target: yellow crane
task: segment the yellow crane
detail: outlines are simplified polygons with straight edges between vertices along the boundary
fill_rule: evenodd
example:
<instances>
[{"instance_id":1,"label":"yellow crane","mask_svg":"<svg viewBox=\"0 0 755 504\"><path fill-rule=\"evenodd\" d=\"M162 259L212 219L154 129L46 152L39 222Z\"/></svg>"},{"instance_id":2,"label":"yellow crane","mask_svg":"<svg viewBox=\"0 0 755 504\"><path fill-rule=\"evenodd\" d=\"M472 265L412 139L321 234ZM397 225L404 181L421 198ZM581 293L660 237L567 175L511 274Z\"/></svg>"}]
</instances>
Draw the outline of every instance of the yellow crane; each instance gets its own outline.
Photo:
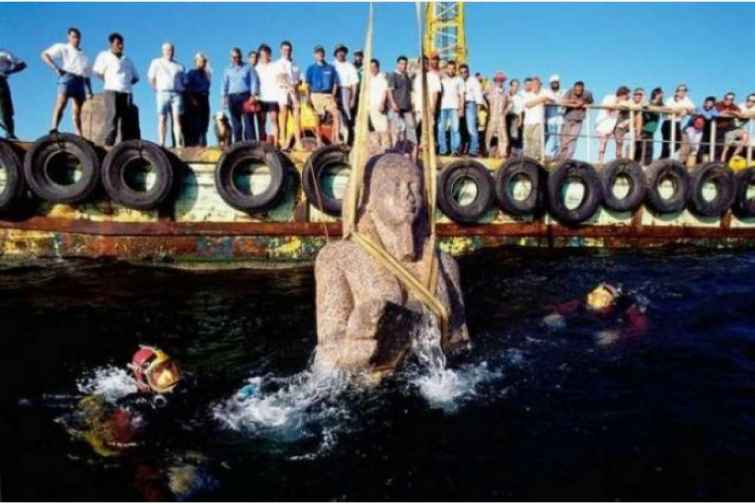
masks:
<instances>
[{"instance_id":1,"label":"yellow crane","mask_svg":"<svg viewBox=\"0 0 755 504\"><path fill-rule=\"evenodd\" d=\"M458 63L467 62L467 50L464 26L464 7L463 2L429 2L425 9L425 35L424 46L426 53L437 52L440 58L446 60L454 60Z\"/></svg>"}]
</instances>

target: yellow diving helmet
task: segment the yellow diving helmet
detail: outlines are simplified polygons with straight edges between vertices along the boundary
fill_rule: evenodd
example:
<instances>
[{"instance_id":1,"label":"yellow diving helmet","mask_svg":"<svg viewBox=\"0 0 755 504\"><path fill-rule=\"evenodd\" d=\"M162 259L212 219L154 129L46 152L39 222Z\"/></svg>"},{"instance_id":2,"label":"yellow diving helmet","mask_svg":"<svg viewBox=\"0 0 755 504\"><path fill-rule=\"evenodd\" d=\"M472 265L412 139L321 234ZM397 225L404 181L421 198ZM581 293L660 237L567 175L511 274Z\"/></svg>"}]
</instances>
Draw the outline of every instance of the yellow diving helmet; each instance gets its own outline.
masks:
<instances>
[{"instance_id":1,"label":"yellow diving helmet","mask_svg":"<svg viewBox=\"0 0 755 504\"><path fill-rule=\"evenodd\" d=\"M735 172L743 170L747 168L747 161L744 157L740 156L732 156L728 164L731 170Z\"/></svg>"},{"instance_id":2,"label":"yellow diving helmet","mask_svg":"<svg viewBox=\"0 0 755 504\"><path fill-rule=\"evenodd\" d=\"M180 372L178 367L171 357L161 350L155 347L147 346L140 346L139 350L135 353L129 366L134 374L139 390L146 392L167 393L172 391L180 380Z\"/></svg>"},{"instance_id":3,"label":"yellow diving helmet","mask_svg":"<svg viewBox=\"0 0 755 504\"><path fill-rule=\"evenodd\" d=\"M588 308L594 311L603 311L611 308L615 303L620 293L618 289L607 283L601 283L588 294L586 298L586 304Z\"/></svg>"}]
</instances>

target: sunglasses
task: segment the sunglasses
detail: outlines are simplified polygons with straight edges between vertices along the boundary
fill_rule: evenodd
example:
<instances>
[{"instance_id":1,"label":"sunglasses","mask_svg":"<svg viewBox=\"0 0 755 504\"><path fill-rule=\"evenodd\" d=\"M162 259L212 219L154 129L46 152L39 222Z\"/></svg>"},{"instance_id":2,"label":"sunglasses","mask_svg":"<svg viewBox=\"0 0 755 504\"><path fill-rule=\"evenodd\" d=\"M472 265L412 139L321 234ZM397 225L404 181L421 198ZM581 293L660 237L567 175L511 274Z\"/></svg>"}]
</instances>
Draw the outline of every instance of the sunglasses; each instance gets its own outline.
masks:
<instances>
[{"instance_id":1,"label":"sunglasses","mask_svg":"<svg viewBox=\"0 0 755 504\"><path fill-rule=\"evenodd\" d=\"M733 101L734 99L734 97L732 96L728 96L724 98L724 101Z\"/></svg>"},{"instance_id":2,"label":"sunglasses","mask_svg":"<svg viewBox=\"0 0 755 504\"><path fill-rule=\"evenodd\" d=\"M679 88L675 91L680 92L686 92L689 90L686 88Z\"/></svg>"}]
</instances>

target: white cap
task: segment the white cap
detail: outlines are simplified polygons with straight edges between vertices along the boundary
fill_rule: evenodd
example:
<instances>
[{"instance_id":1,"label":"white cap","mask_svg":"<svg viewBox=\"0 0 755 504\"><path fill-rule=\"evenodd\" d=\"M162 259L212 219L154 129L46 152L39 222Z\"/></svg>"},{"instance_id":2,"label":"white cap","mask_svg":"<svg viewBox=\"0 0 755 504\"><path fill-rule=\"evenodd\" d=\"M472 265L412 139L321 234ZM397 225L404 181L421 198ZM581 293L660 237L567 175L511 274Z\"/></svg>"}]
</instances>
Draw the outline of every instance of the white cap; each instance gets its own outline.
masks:
<instances>
[{"instance_id":1,"label":"white cap","mask_svg":"<svg viewBox=\"0 0 755 504\"><path fill-rule=\"evenodd\" d=\"M549 83L556 82L560 82L560 78L558 74L552 74L549 79Z\"/></svg>"}]
</instances>

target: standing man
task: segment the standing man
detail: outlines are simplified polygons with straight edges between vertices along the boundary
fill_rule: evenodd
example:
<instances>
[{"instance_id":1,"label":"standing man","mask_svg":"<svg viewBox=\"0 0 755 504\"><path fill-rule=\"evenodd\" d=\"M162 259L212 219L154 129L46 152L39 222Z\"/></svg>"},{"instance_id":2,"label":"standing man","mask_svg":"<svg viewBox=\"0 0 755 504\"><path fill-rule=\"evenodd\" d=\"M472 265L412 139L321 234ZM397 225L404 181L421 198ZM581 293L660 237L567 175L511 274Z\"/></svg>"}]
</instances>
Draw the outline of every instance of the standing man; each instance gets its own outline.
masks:
<instances>
[{"instance_id":1,"label":"standing man","mask_svg":"<svg viewBox=\"0 0 755 504\"><path fill-rule=\"evenodd\" d=\"M110 146L114 145L120 127L122 141L138 137L138 124L128 124L129 110L132 105L132 87L140 80L134 64L123 54L124 48L124 38L118 33L111 33L108 38L110 49L99 53L94 64L93 73L104 81L104 98L106 110L106 128L105 145ZM131 118L138 123L138 118Z\"/></svg>"},{"instance_id":2,"label":"standing man","mask_svg":"<svg viewBox=\"0 0 755 504\"><path fill-rule=\"evenodd\" d=\"M357 72L358 82L356 92L356 96L353 107L351 112L353 118L355 118L358 110L361 85L363 78L364 73L363 58L364 58L362 50L358 50L353 53L353 64Z\"/></svg>"},{"instance_id":3,"label":"standing man","mask_svg":"<svg viewBox=\"0 0 755 504\"><path fill-rule=\"evenodd\" d=\"M489 86L486 95L489 106L490 113L485 138L486 152L491 156L497 158L505 158L508 150L507 115L513 105L504 87L506 75L500 71L495 74L493 81ZM492 146L492 139L497 137L497 144L494 150Z\"/></svg>"},{"instance_id":4,"label":"standing man","mask_svg":"<svg viewBox=\"0 0 755 504\"><path fill-rule=\"evenodd\" d=\"M744 128L740 127L737 119L741 117L741 110L735 103L735 93L730 91L725 94L723 101L718 103L716 107L720 114L717 123L717 136L723 140L724 146L719 160L723 163L728 160L728 153L731 146L736 146L733 155L737 157L748 142L748 135Z\"/></svg>"},{"instance_id":5,"label":"standing man","mask_svg":"<svg viewBox=\"0 0 755 504\"><path fill-rule=\"evenodd\" d=\"M381 148L386 149L390 148L391 144L388 129L388 118L386 112L386 106L388 101L389 91L389 86L384 74L380 72L380 62L376 59L372 59L370 66L371 78L368 93L368 105L370 122L378 137Z\"/></svg>"},{"instance_id":6,"label":"standing man","mask_svg":"<svg viewBox=\"0 0 755 504\"><path fill-rule=\"evenodd\" d=\"M26 63L16 57L9 51L0 48L0 127L5 130L7 138L12 140L16 139L15 133L14 116L14 112L10 88L8 84L7 79L11 74L20 72L26 68Z\"/></svg>"},{"instance_id":7,"label":"standing man","mask_svg":"<svg viewBox=\"0 0 755 504\"><path fill-rule=\"evenodd\" d=\"M171 119L174 147L183 147L185 143L180 118L184 112L183 93L185 86L185 70L183 66L174 60L175 51L173 43L165 42L162 46L162 56L152 60L148 72L148 79L156 94L159 144L165 146L167 123L169 116Z\"/></svg>"},{"instance_id":8,"label":"standing man","mask_svg":"<svg viewBox=\"0 0 755 504\"><path fill-rule=\"evenodd\" d=\"M464 81L465 89L464 94L465 98L464 109L465 126L469 140L468 150L468 154L473 157L477 157L479 153L478 107L482 107L485 103L482 92L480 81L476 76L471 76L468 65L462 64L460 67L461 76Z\"/></svg>"},{"instance_id":9,"label":"standing man","mask_svg":"<svg viewBox=\"0 0 755 504\"><path fill-rule=\"evenodd\" d=\"M299 98L297 89L301 80L301 73L299 67L294 64L292 57L293 51L291 42L287 41L283 41L280 45L280 59L276 61L279 84L281 88L279 106L279 144L285 148L288 148L287 141L288 137L287 132L288 118L290 113L292 118L295 140L295 149L301 149L300 109Z\"/></svg>"},{"instance_id":10,"label":"standing man","mask_svg":"<svg viewBox=\"0 0 755 504\"><path fill-rule=\"evenodd\" d=\"M390 105L390 110L389 115L391 124L392 136L392 146L396 144L398 140L402 140L410 142L415 149L417 145L416 126L411 98L412 87L412 80L407 71L408 59L402 55L396 59L396 69L387 78L389 91L388 98ZM403 135L398 134L403 129Z\"/></svg>"},{"instance_id":11,"label":"standing man","mask_svg":"<svg viewBox=\"0 0 755 504\"><path fill-rule=\"evenodd\" d=\"M464 114L465 92L465 83L463 79L456 75L456 65L454 61L449 61L446 65L445 75L441 78L442 92L440 110L440 119L438 129L438 143L440 155L449 155L448 144L446 136L446 132L450 127L451 135L451 152L455 155L459 155L461 139L460 132L460 119Z\"/></svg>"},{"instance_id":12,"label":"standing man","mask_svg":"<svg viewBox=\"0 0 755 504\"><path fill-rule=\"evenodd\" d=\"M230 116L234 143L253 139L253 128L250 114L245 111L244 105L252 96L258 94L259 82L256 73L252 67L242 62L242 54L240 48L232 48L231 53L231 64L224 70L222 92L222 108L228 110Z\"/></svg>"},{"instance_id":13,"label":"standing man","mask_svg":"<svg viewBox=\"0 0 755 504\"><path fill-rule=\"evenodd\" d=\"M687 116L694 111L695 107L694 103L688 98L688 87L684 84L680 84L676 89L674 95L665 101L665 107L672 109L674 111L661 123L661 131L663 139L661 154L660 158L664 159L668 158L679 149L681 143L682 123L685 122ZM673 150L671 144L671 126L673 121L675 128L675 138Z\"/></svg>"},{"instance_id":14,"label":"standing man","mask_svg":"<svg viewBox=\"0 0 755 504\"><path fill-rule=\"evenodd\" d=\"M339 144L340 116L336 102L336 97L339 87L339 80L336 68L325 62L325 52L323 47L319 45L314 48L314 55L315 63L308 67L306 74L307 92L307 102L316 112L315 126L317 131L317 147L322 146L322 135L320 129L320 117L326 113L331 113L333 125L331 137L333 144Z\"/></svg>"},{"instance_id":15,"label":"standing man","mask_svg":"<svg viewBox=\"0 0 755 504\"><path fill-rule=\"evenodd\" d=\"M509 150L511 156L521 156L523 145L523 122L524 100L522 93L520 91L520 83L518 79L512 79L509 86L508 95L511 106L510 110L506 117L507 129L509 136Z\"/></svg>"},{"instance_id":16,"label":"standing man","mask_svg":"<svg viewBox=\"0 0 755 504\"><path fill-rule=\"evenodd\" d=\"M640 135L640 144L635 150L635 161L641 162L642 166L648 166L653 160L654 144L654 135L658 128L660 120L660 112L648 110L642 111L642 129ZM664 101L662 88L657 87L652 90L648 104L651 107L662 107Z\"/></svg>"},{"instance_id":17,"label":"standing man","mask_svg":"<svg viewBox=\"0 0 755 504\"><path fill-rule=\"evenodd\" d=\"M562 102L565 107L565 112L563 118L564 121L561 134L560 149L558 157L559 162L574 158L578 138L581 132L582 126L587 114L587 107L592 104L594 100L591 92L586 89L583 81L577 81L572 88L567 91L563 97Z\"/></svg>"},{"instance_id":18,"label":"standing man","mask_svg":"<svg viewBox=\"0 0 755 504\"><path fill-rule=\"evenodd\" d=\"M542 88L540 77L534 76L531 81L530 87L530 91L525 94L524 137L524 154L534 159L540 159L543 145L545 115L544 110L546 104L553 104L554 102L550 95Z\"/></svg>"},{"instance_id":19,"label":"standing man","mask_svg":"<svg viewBox=\"0 0 755 504\"><path fill-rule=\"evenodd\" d=\"M334 53L335 59L333 63L337 73L339 82L339 95L337 101L341 114L342 119L341 126L344 130L345 142L350 144L353 137L353 118L352 111L355 107L357 90L359 79L355 66L345 59L348 53L348 49L343 43L336 46Z\"/></svg>"},{"instance_id":20,"label":"standing man","mask_svg":"<svg viewBox=\"0 0 755 504\"><path fill-rule=\"evenodd\" d=\"M69 99L73 100L73 119L75 134L82 136L81 123L81 117L82 105L87 98L92 96L90 77L91 71L89 59L80 47L81 39L81 33L76 27L70 27L67 33L68 40L66 44L62 43L56 43L41 53L42 60L54 70L58 76L58 90L57 97L52 113L51 132L57 132L61 118Z\"/></svg>"},{"instance_id":21,"label":"standing man","mask_svg":"<svg viewBox=\"0 0 755 504\"><path fill-rule=\"evenodd\" d=\"M554 158L558 156L560 152L560 137L561 131L564 121L563 110L560 104L565 92L560 89L560 77L556 74L552 74L549 79L549 84L550 88L547 92L553 103L545 107L546 128L545 135L545 148L546 154Z\"/></svg>"},{"instance_id":22,"label":"standing man","mask_svg":"<svg viewBox=\"0 0 755 504\"><path fill-rule=\"evenodd\" d=\"M429 61L427 57L422 57L422 63L426 74L429 102L430 135L435 135L434 128L438 102L442 90L440 77L437 71L433 71ZM418 126L417 131L418 144L422 142L421 128L425 126L421 124L424 101L422 90L422 76L420 71L414 76L413 83L413 100L416 122Z\"/></svg>"},{"instance_id":23,"label":"standing man","mask_svg":"<svg viewBox=\"0 0 755 504\"><path fill-rule=\"evenodd\" d=\"M277 147L279 139L279 132L278 117L279 103L284 99L284 90L281 88L279 78L280 70L277 64L272 62L271 57L271 48L265 44L261 44L258 50L259 56L259 61L255 69L260 82L259 91L260 102L261 107L258 116L258 123L260 126L260 137L270 142ZM266 137L268 121L270 125L270 136Z\"/></svg>"},{"instance_id":24,"label":"standing man","mask_svg":"<svg viewBox=\"0 0 755 504\"><path fill-rule=\"evenodd\" d=\"M207 146L207 133L210 117L210 105L209 96L212 76L207 56L199 51L194 57L195 67L187 73L186 84L186 106L189 119L189 132L185 133L187 146Z\"/></svg>"}]
</instances>

